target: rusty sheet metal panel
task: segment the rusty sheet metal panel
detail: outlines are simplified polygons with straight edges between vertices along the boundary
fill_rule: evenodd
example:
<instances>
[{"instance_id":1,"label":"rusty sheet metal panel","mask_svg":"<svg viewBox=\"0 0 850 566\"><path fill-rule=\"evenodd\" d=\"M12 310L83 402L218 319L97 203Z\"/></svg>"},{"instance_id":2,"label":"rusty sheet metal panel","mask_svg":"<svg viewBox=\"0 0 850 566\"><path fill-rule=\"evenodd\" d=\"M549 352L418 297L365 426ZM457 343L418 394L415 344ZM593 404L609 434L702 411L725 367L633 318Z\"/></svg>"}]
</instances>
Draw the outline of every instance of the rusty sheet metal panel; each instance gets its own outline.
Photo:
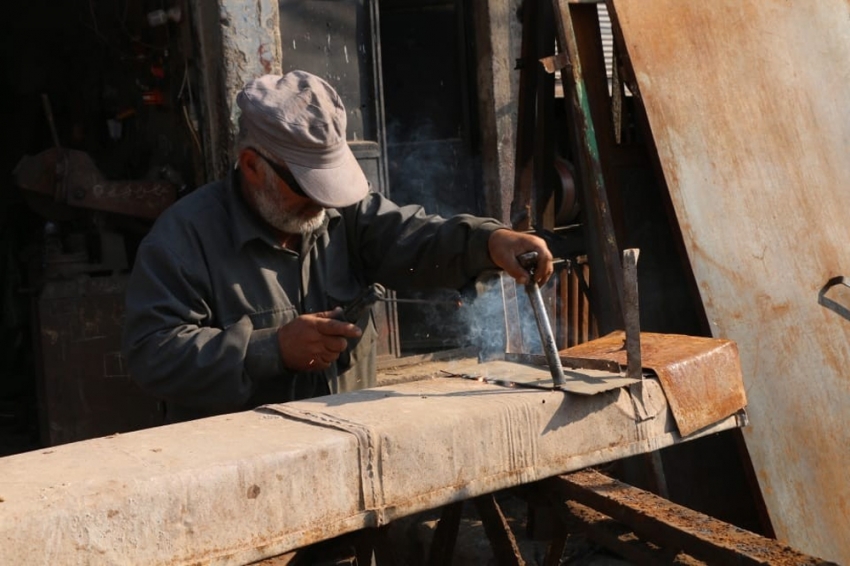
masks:
<instances>
[{"instance_id":1,"label":"rusty sheet metal panel","mask_svg":"<svg viewBox=\"0 0 850 566\"><path fill-rule=\"evenodd\" d=\"M710 2L673 0L613 0L614 14L619 23L690 260L714 335L738 342L752 425L743 432L777 536L804 551L843 563L850 562L850 322L818 304L819 291L831 277L850 274L850 106L846 92L850 54L850 3L846 0L723 0Z\"/></svg>"},{"instance_id":2,"label":"rusty sheet metal panel","mask_svg":"<svg viewBox=\"0 0 850 566\"><path fill-rule=\"evenodd\" d=\"M637 422L630 394L624 388L590 396L528 389L518 390L455 378L439 378L359 391L59 446L0 459L0 564L115 564L130 565L245 564L364 527L382 525L409 514L681 442L657 380L646 380L655 418ZM738 417L728 417L703 432L709 434L741 425ZM452 372L450 362L436 366Z\"/></svg>"},{"instance_id":3,"label":"rusty sheet metal panel","mask_svg":"<svg viewBox=\"0 0 850 566\"><path fill-rule=\"evenodd\" d=\"M643 367L656 373L667 398L671 411L682 435L686 436L744 408L747 404L737 346L730 340L646 332L639 335ZM626 367L625 332L616 331L601 338L564 350L564 355L582 358L615 360L620 366Z\"/></svg>"}]
</instances>

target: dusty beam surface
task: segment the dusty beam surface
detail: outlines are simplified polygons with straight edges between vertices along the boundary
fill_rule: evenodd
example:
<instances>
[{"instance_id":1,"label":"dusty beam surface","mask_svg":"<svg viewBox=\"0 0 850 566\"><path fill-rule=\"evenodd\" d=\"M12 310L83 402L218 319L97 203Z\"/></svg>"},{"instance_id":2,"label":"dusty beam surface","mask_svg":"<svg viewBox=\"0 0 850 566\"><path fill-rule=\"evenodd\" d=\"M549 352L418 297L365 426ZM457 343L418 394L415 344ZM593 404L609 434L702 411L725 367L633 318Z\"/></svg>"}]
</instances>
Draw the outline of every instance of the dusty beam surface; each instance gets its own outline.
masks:
<instances>
[{"instance_id":1,"label":"dusty beam surface","mask_svg":"<svg viewBox=\"0 0 850 566\"><path fill-rule=\"evenodd\" d=\"M349 393L75 443L0 459L0 564L246 564L360 528L382 525L409 514L681 442L658 381L647 380L654 417L640 422L635 417L633 400L625 388L589 396L553 391L508 388L460 379L437 378ZM733 414L689 438L739 426L742 421Z\"/></svg>"}]
</instances>

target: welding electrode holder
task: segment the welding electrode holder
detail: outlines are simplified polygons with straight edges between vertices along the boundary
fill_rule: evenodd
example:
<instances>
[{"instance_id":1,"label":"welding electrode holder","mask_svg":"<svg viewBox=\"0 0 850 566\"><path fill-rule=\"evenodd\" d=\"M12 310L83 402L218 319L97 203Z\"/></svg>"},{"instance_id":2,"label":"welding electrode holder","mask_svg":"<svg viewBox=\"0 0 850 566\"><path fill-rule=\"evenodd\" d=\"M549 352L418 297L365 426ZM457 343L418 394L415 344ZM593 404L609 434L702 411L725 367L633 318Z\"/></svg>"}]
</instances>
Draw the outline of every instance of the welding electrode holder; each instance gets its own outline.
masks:
<instances>
[{"instance_id":1,"label":"welding electrode holder","mask_svg":"<svg viewBox=\"0 0 850 566\"><path fill-rule=\"evenodd\" d=\"M538 257L538 252L528 252L516 257L521 266L529 272L530 277L525 289L530 301L533 310L540 335L543 349L553 380L555 388L559 388L565 383L565 376L559 353L555 341L554 336L538 284L534 278L534 272L536 268Z\"/></svg>"},{"instance_id":2,"label":"welding electrode holder","mask_svg":"<svg viewBox=\"0 0 850 566\"><path fill-rule=\"evenodd\" d=\"M343 308L342 319L348 322L356 324L361 317L377 302L383 300L386 296L386 289L381 285L377 283L373 283L367 287L352 301Z\"/></svg>"}]
</instances>

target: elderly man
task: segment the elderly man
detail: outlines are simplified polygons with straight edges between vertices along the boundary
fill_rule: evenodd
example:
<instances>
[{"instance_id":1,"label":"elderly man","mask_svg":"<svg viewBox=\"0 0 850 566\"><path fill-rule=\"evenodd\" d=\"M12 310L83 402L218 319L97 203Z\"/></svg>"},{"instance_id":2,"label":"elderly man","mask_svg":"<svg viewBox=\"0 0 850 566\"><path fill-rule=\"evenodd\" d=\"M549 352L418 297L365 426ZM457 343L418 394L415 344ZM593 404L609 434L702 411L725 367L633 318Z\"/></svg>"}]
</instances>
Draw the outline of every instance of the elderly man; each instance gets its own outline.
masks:
<instances>
[{"instance_id":1,"label":"elderly man","mask_svg":"<svg viewBox=\"0 0 850 566\"><path fill-rule=\"evenodd\" d=\"M166 420L172 422L253 408L264 403L289 401L375 385L375 326L368 315L354 325L339 319L338 310L374 281L392 289L459 288L487 269L501 268L523 284L528 276L515 257L531 250L540 254L535 276L541 284L552 274L551 255L542 239L513 231L494 220L463 215L447 218L426 214L419 206L399 206L369 189L366 178L346 143L346 113L340 97L328 83L308 72L293 71L281 76L266 75L247 84L236 99L241 111L237 166L228 178L197 189L164 212L139 247L127 291L124 348L132 377L148 392L166 401Z\"/></svg>"}]
</instances>

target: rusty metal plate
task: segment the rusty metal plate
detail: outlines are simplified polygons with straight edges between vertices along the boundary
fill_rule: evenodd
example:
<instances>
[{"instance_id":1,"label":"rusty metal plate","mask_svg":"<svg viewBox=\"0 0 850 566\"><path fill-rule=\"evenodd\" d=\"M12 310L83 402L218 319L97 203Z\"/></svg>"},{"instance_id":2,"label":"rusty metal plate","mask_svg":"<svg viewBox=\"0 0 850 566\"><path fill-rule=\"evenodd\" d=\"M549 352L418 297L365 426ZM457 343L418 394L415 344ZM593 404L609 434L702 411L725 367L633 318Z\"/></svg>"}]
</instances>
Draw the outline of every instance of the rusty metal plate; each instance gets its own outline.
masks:
<instances>
[{"instance_id":1,"label":"rusty metal plate","mask_svg":"<svg viewBox=\"0 0 850 566\"><path fill-rule=\"evenodd\" d=\"M818 303L820 290L834 277L850 275L850 112L846 86L850 53L850 3L846 0L721 0L712 2L673 0L612 0L613 14L619 23L692 268L714 336L733 339L739 347L751 422L744 436L777 537L806 552L842 563L850 563L850 374L850 322Z\"/></svg>"},{"instance_id":2,"label":"rusty metal plate","mask_svg":"<svg viewBox=\"0 0 850 566\"><path fill-rule=\"evenodd\" d=\"M686 436L738 411L747 405L736 343L728 340L680 335L649 333L640 333L643 367L656 373L666 396L672 413L681 434ZM564 350L564 354L580 357L614 360L622 366L626 366L625 335L624 331L616 331L604 337Z\"/></svg>"}]
</instances>

